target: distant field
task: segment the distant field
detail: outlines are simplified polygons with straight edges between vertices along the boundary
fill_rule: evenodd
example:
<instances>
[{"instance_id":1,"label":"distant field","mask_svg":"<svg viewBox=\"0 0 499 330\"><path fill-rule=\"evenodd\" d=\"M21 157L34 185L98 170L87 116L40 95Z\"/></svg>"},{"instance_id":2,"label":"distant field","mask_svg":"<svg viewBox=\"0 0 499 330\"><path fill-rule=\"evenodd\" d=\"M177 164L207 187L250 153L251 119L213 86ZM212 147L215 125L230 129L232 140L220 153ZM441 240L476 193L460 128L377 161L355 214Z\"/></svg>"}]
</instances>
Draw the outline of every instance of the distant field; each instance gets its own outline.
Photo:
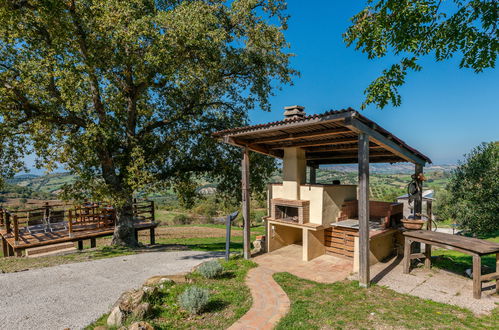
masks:
<instances>
[{"instance_id":1,"label":"distant field","mask_svg":"<svg viewBox=\"0 0 499 330\"><path fill-rule=\"evenodd\" d=\"M30 175L21 175L7 181L8 185L0 193L0 203L7 198L28 199L32 198L53 199L64 185L72 182L75 178L67 173L57 173L42 176ZM410 176L413 171L413 165L402 164L390 165L383 165L373 164L371 168L370 183L370 197L375 200L394 201L396 197L406 193L406 186L411 180ZM320 168L317 172L317 183L331 183L335 180L339 180L343 184L357 184L356 166L345 165L328 168ZM445 188L451 170L456 166L450 165L442 165L440 166L431 166L425 169L425 174L428 180L424 184L424 188L439 190ZM171 188L163 191L147 194L139 194L139 196L153 199L164 205L177 205L175 194ZM199 182L198 192L213 192L217 184L208 182ZM278 182L283 181L279 172L272 177L271 182Z\"/></svg>"}]
</instances>

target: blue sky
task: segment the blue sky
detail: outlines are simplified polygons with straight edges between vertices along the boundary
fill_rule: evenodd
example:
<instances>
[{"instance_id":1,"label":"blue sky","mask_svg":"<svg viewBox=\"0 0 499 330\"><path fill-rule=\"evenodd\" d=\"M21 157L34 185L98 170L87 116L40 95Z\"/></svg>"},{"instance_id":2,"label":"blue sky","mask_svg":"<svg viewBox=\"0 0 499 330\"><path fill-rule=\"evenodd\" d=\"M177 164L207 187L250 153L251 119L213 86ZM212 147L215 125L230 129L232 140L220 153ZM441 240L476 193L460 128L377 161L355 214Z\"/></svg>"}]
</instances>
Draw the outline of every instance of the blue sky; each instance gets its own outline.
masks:
<instances>
[{"instance_id":1,"label":"blue sky","mask_svg":"<svg viewBox=\"0 0 499 330\"><path fill-rule=\"evenodd\" d=\"M468 69L458 69L459 56L447 62L435 62L432 57L422 59L423 70L419 72L410 72L405 85L400 90L403 100L403 105L397 108L387 107L382 110L372 107L360 112L428 156L437 164L454 163L481 142L499 140L499 70L490 70L477 74ZM359 110L364 97L363 92L370 82L378 76L383 69L396 62L396 58L392 57L376 60L368 60L366 55L346 46L342 39L342 34L349 25L349 19L366 5L363 1L310 1L288 0L289 27L285 34L291 45L290 51L296 55L292 61L292 66L300 72L302 76L294 78L294 86L284 86L271 100L273 110L269 113L257 110L250 113L251 122L256 124L270 121L281 120L284 106L297 104L305 106L308 114L323 112L327 110L349 107Z\"/></svg>"}]
</instances>

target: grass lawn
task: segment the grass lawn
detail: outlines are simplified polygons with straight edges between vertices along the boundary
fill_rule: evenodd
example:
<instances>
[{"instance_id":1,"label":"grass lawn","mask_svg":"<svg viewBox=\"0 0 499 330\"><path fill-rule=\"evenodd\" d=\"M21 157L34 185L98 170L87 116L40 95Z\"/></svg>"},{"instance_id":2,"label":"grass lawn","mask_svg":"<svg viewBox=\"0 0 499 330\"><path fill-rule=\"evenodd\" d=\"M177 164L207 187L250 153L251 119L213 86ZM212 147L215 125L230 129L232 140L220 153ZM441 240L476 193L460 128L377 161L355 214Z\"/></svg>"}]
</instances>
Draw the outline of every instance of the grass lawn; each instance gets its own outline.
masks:
<instances>
[{"instance_id":1,"label":"grass lawn","mask_svg":"<svg viewBox=\"0 0 499 330\"><path fill-rule=\"evenodd\" d=\"M225 329L231 325L249 310L252 302L250 292L244 283L244 279L249 269L255 267L256 263L239 258L233 259L228 262L221 262L225 270L223 274L217 279L206 279L196 273L187 275L192 280L193 284L176 284L160 290L159 296L152 301L153 307L153 315L145 320L153 325L155 329ZM211 294L211 298L208 306L205 311L198 315L192 316L178 306L178 297L189 285L195 285L209 290ZM108 315L106 314L93 324L86 328L91 330L97 326L105 325Z\"/></svg>"},{"instance_id":2,"label":"grass lawn","mask_svg":"<svg viewBox=\"0 0 499 330\"><path fill-rule=\"evenodd\" d=\"M357 281L345 281L332 284L322 284L302 279L287 273L278 273L273 276L290 298L291 304L291 310L278 324L277 329L330 329L334 328L349 329L359 329L374 328L378 329L395 328L420 328L433 329L437 328L454 329L471 328L482 329L486 328L499 329L499 312L496 308L490 316L476 317L472 312L453 306L422 299L412 296L398 293L392 290L375 285L367 289L359 288Z\"/></svg>"}]
</instances>

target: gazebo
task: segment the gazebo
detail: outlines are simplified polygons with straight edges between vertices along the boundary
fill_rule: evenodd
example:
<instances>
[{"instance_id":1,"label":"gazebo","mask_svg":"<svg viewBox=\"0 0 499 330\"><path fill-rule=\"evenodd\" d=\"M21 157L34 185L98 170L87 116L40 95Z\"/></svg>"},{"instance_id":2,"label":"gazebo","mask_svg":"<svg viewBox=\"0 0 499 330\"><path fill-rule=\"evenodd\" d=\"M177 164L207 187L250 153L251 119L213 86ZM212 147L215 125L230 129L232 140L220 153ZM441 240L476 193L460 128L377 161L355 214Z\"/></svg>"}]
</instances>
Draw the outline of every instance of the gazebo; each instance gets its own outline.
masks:
<instances>
[{"instance_id":1,"label":"gazebo","mask_svg":"<svg viewBox=\"0 0 499 330\"><path fill-rule=\"evenodd\" d=\"M369 163L386 163L409 162L415 164L415 175L422 173L425 163L431 163L430 159L375 123L351 108L307 116L301 106L286 107L283 120L264 124L235 128L217 132L213 135L221 141L242 148L242 191L244 227L244 258L250 258L250 239L249 152L252 151L278 158L283 160L283 184L273 189L272 201L269 205L269 216L267 220L290 231L303 227L303 240L312 247L323 239L317 233L327 227L338 215L338 205L352 197L356 197L358 212L359 280L361 286L368 287L370 280L369 265ZM323 185L316 185L316 170L320 165L331 164L351 164L358 163L358 187ZM415 201L415 213L421 213L422 196L418 195ZM281 220L284 217L295 220L288 224ZM310 168L307 187L306 166ZM423 182L418 182L421 188Z\"/></svg>"}]
</instances>

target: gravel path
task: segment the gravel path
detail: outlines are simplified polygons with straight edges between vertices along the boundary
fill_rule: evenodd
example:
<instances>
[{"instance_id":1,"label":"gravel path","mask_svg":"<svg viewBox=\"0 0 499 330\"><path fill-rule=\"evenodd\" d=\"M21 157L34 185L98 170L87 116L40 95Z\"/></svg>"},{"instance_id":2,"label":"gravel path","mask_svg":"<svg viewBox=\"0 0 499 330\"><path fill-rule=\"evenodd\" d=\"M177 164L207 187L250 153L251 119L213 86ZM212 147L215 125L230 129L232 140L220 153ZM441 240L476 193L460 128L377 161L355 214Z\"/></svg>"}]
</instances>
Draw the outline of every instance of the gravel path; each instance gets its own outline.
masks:
<instances>
[{"instance_id":1,"label":"gravel path","mask_svg":"<svg viewBox=\"0 0 499 330\"><path fill-rule=\"evenodd\" d=\"M220 252L174 251L176 252L152 252L57 266L16 273L0 274L0 329L62 329L67 328L76 329L83 328L109 310L111 306L124 291L138 287L148 278L155 275L163 275L187 272L193 267L202 262L213 257L222 257Z\"/></svg>"}]
</instances>

